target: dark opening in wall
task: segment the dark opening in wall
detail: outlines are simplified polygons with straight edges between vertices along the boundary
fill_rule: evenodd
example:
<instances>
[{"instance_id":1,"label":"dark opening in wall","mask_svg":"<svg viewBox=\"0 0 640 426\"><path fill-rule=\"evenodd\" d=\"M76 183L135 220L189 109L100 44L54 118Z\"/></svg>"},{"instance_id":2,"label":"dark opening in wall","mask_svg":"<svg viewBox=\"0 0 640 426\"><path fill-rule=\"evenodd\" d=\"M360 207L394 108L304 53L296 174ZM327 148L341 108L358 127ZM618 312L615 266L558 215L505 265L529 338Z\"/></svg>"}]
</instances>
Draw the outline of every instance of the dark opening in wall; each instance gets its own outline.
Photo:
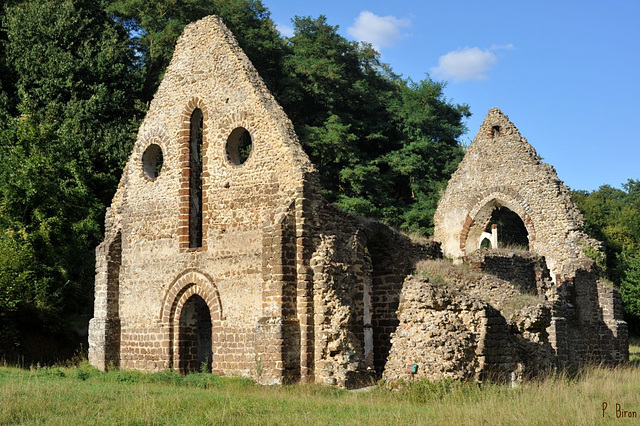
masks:
<instances>
[{"instance_id":1,"label":"dark opening in wall","mask_svg":"<svg viewBox=\"0 0 640 426\"><path fill-rule=\"evenodd\" d=\"M179 346L180 371L184 373L196 371L211 372L212 350L212 326L210 310L205 301L199 295L193 295L186 302L183 308L180 316L179 331Z\"/></svg>"},{"instance_id":2,"label":"dark opening in wall","mask_svg":"<svg viewBox=\"0 0 640 426\"><path fill-rule=\"evenodd\" d=\"M196 108L191 115L190 126L189 156L190 160L189 213L189 248L195 248L202 247L202 169L203 123L203 115L201 110Z\"/></svg>"},{"instance_id":3,"label":"dark opening in wall","mask_svg":"<svg viewBox=\"0 0 640 426\"><path fill-rule=\"evenodd\" d=\"M107 320L105 326L105 367L111 367L118 368L120 364L121 336L121 328L119 314L119 296L120 274L122 255L122 242L121 231L118 231L114 239L109 246L107 261L107 287L106 292L107 312Z\"/></svg>"},{"instance_id":4,"label":"dark opening in wall","mask_svg":"<svg viewBox=\"0 0 640 426\"><path fill-rule=\"evenodd\" d=\"M501 127L498 125L494 125L496 126L492 126L491 133L491 137L493 138L501 136Z\"/></svg>"},{"instance_id":5,"label":"dark opening in wall","mask_svg":"<svg viewBox=\"0 0 640 426\"><path fill-rule=\"evenodd\" d=\"M511 247L529 250L529 241L527 229L524 223L518 214L505 207L497 207L492 213L490 221L486 228L486 232L491 232L491 225L497 225L499 247Z\"/></svg>"},{"instance_id":6,"label":"dark opening in wall","mask_svg":"<svg viewBox=\"0 0 640 426\"><path fill-rule=\"evenodd\" d=\"M154 179L158 177L162 168L163 164L163 155L162 150L160 146L156 144L150 144L146 149L143 154L142 158L143 168L145 175L150 179Z\"/></svg>"},{"instance_id":7,"label":"dark opening in wall","mask_svg":"<svg viewBox=\"0 0 640 426\"><path fill-rule=\"evenodd\" d=\"M250 134L244 127L238 127L232 131L227 140L226 148L227 158L232 164L239 165L243 164L250 156L252 149L252 139Z\"/></svg>"}]
</instances>

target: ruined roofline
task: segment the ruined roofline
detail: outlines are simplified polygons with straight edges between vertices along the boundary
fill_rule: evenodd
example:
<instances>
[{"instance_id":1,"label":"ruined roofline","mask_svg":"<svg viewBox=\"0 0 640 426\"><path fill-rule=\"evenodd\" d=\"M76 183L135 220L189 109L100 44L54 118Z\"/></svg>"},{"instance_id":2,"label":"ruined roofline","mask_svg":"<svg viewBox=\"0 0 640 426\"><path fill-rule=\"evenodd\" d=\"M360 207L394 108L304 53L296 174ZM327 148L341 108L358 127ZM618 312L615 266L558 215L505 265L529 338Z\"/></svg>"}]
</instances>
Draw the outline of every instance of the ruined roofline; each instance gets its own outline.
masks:
<instances>
[{"instance_id":1,"label":"ruined roofline","mask_svg":"<svg viewBox=\"0 0 640 426\"><path fill-rule=\"evenodd\" d=\"M306 179L313 182L317 181L317 170L304 151L291 121L269 90L253 65L240 46L232 33L226 26L221 18L215 15L210 15L199 20L186 25L176 43L174 53L163 78L151 102L138 130L136 140L121 174L119 183L112 200L112 206L124 203L124 195L131 169L138 167L137 161L140 154L137 147L159 130L157 121L152 118L156 110L161 110L166 107L162 105L164 92L172 92L171 86L177 84L172 80L174 67L179 73L183 67L184 56L192 54L187 42L189 38L197 38L213 34L214 39L221 40L235 57L238 67L243 71L236 74L237 79L243 79L251 86L258 101L271 116L281 135L281 143L287 147L295 164L301 173L306 175ZM173 138L174 135L164 133L163 137ZM208 49L207 43L199 48ZM218 72L212 67L212 74Z\"/></svg>"},{"instance_id":2,"label":"ruined roofline","mask_svg":"<svg viewBox=\"0 0 640 426\"><path fill-rule=\"evenodd\" d=\"M176 73L184 72L185 63L185 57L192 55L193 45L189 46L190 39L195 38L201 39L207 36L213 38L214 42L204 43L198 47L206 51L214 45L224 45L235 58L235 66L243 71L236 73L236 78L243 80L250 85L258 103L272 116L282 136L281 142L290 149L292 159L302 172L311 173L317 172L315 167L303 150L291 121L269 90L257 71L238 43L232 32L226 26L221 18L215 15L210 15L186 25L176 43L174 53L163 78L151 102L139 129L135 145L139 144L141 137L158 124L148 118L155 111L166 107L158 105L163 101L163 93L171 90L166 90L177 83L173 80L175 68ZM133 157L130 157L125 168L124 177ZM212 64L211 72L214 76L217 72ZM202 75L202 79L209 78Z\"/></svg>"},{"instance_id":3,"label":"ruined roofline","mask_svg":"<svg viewBox=\"0 0 640 426\"><path fill-rule=\"evenodd\" d=\"M468 148L463 159L451 177L434 216L434 238L442 244L444 255L459 259L475 250L492 205L503 205L520 216L530 238L530 249L546 256L554 276L570 258L583 257L582 248L589 246L598 250L598 244L584 232L584 217L572 200L570 190L560 179L552 166L541 161L536 151L522 135L516 127L500 109L492 107L486 115L473 142Z\"/></svg>"},{"instance_id":4,"label":"ruined roofline","mask_svg":"<svg viewBox=\"0 0 640 426\"><path fill-rule=\"evenodd\" d=\"M540 161L540 157L535 149L520 132L513 122L510 121L508 116L502 112L499 108L493 107L487 113L475 137L468 150L472 151L475 149L485 149L485 144L494 143L500 139L504 141L506 139L511 144L521 143L521 148L520 152L525 153L534 164L543 164L554 169L549 165Z\"/></svg>"}]
</instances>

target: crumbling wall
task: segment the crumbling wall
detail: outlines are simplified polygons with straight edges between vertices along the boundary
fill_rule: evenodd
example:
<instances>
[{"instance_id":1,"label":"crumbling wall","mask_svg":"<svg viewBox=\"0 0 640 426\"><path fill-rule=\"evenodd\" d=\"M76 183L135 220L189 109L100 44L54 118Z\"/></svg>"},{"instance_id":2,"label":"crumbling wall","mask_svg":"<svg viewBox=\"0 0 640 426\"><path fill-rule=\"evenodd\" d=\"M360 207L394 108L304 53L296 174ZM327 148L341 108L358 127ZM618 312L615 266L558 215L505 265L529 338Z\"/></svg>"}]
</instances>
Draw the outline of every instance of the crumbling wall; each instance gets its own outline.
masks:
<instances>
[{"instance_id":1,"label":"crumbling wall","mask_svg":"<svg viewBox=\"0 0 640 426\"><path fill-rule=\"evenodd\" d=\"M439 380L446 378L467 380L481 378L489 365L507 365L507 372L514 369L513 362L513 347L508 344L509 336L507 324L497 311L485 302L451 290L440 284L431 284L427 278L410 277L405 281L398 313L400 324L392 336L393 343L384 376L387 381L418 379Z\"/></svg>"},{"instance_id":2,"label":"crumbling wall","mask_svg":"<svg viewBox=\"0 0 640 426\"><path fill-rule=\"evenodd\" d=\"M404 283L398 314L400 325L392 336L392 347L384 377L390 381L422 378L437 380L444 378L501 381L519 380L545 372L555 367L555 356L547 330L551 322L551 302L546 300L544 295L521 290L520 286L501 279L493 275L473 271L462 273L453 267L443 275L435 274L428 269L421 271L424 275L408 277ZM523 276L531 277L536 263L526 255L530 271L523 271ZM532 287L544 290L546 283L534 282ZM514 258L502 255L498 258L512 263ZM491 257L485 253L484 260Z\"/></svg>"},{"instance_id":3,"label":"crumbling wall","mask_svg":"<svg viewBox=\"0 0 640 426\"><path fill-rule=\"evenodd\" d=\"M614 365L628 360L628 333L627 324L622 319L622 303L619 291L609 282L601 277L601 272L593 260L582 258L566 264L558 284L558 293L554 303L553 320L549 331L552 336L558 359L559 365L573 368L586 363L603 363Z\"/></svg>"},{"instance_id":4,"label":"crumbling wall","mask_svg":"<svg viewBox=\"0 0 640 426\"><path fill-rule=\"evenodd\" d=\"M385 368L391 344L390 336L399 324L397 313L400 295L405 277L413 271L418 259L439 257L439 246L434 242L418 243L377 222L353 217L324 202L320 202L315 208L317 224L314 252L311 261L314 273L315 345L315 377L317 382L352 387L380 376ZM368 360L365 352L368 333L370 337L370 345L373 349ZM366 283L370 284L369 303L365 299ZM370 320L366 321L368 308Z\"/></svg>"},{"instance_id":5,"label":"crumbling wall","mask_svg":"<svg viewBox=\"0 0 640 426\"><path fill-rule=\"evenodd\" d=\"M523 293L535 294L540 296L545 300L555 300L556 296L555 286L552 280L544 258L532 252L521 251L517 252L506 249L504 250L478 250L466 257L465 261L474 269L494 276L509 283Z\"/></svg>"},{"instance_id":6,"label":"crumbling wall","mask_svg":"<svg viewBox=\"0 0 640 426\"><path fill-rule=\"evenodd\" d=\"M543 258L554 285L548 289L546 296L553 304L552 320L549 330L559 364L574 367L585 362L616 362L625 358L625 349L611 349L627 347L626 327L623 323L619 301L615 289L609 290L600 283L599 273L591 266L593 262L585 253L601 254L601 244L587 236L584 230L584 219L572 201L569 189L559 180L554 168L542 162L534 149L500 110L493 108L489 112L458 168L450 180L436 212L434 238L441 243L445 256L460 260L466 257L471 261L494 211L505 208L515 213L522 222L527 233L529 250ZM520 276L525 266L494 257L482 260L485 269L526 286L531 284L531 277Z\"/></svg>"}]
</instances>

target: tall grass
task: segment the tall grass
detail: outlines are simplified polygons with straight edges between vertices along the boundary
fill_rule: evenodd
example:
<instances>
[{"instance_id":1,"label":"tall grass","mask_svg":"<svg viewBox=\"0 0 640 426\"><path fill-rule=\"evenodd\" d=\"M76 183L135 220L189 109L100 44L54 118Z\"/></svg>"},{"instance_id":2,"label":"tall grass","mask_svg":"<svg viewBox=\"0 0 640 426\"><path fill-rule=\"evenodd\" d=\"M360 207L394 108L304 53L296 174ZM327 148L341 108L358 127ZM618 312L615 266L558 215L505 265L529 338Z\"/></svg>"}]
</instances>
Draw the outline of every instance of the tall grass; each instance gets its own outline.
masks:
<instances>
[{"instance_id":1,"label":"tall grass","mask_svg":"<svg viewBox=\"0 0 640 426\"><path fill-rule=\"evenodd\" d=\"M541 424L608 424L630 419L616 418L616 403L622 410L640 412L640 368L632 366L613 369L593 367L574 377L561 375L511 388L506 386L444 381L439 383L417 382L394 387L378 386L367 392L354 392L314 385L262 387L244 378L222 378L207 374L180 375L174 372L148 373L117 371L105 373L97 371L85 364L73 368L34 368L26 370L0 366L0 424L152 424L306 425L345 424L365 425L416 424ZM603 416L602 410L603 401L609 405Z\"/></svg>"}]
</instances>

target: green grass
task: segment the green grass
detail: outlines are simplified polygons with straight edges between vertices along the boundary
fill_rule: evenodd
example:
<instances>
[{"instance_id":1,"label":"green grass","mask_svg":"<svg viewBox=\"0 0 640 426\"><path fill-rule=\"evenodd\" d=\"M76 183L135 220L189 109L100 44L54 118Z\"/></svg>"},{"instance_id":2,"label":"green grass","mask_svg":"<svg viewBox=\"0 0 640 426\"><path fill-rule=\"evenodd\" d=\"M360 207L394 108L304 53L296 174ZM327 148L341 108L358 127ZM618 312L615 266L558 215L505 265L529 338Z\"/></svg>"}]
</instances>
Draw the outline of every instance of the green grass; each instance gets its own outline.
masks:
<instances>
[{"instance_id":1,"label":"green grass","mask_svg":"<svg viewBox=\"0 0 640 426\"><path fill-rule=\"evenodd\" d=\"M629 359L632 364L640 365L640 338L634 336L630 336L629 341Z\"/></svg>"},{"instance_id":2,"label":"green grass","mask_svg":"<svg viewBox=\"0 0 640 426\"><path fill-rule=\"evenodd\" d=\"M0 424L52 424L56 425L135 424L314 425L478 424L587 424L614 423L630 419L616 419L615 404L619 403L623 410L640 412L640 368L631 366L616 369L592 368L573 378L563 376L524 384L516 388L494 385L481 386L471 383L443 382L439 383L419 382L393 388L379 386L368 392L353 392L314 385L262 387L244 378L222 378L207 374L180 375L172 372L146 373L119 371L101 373L85 364L71 368L34 368L27 370L0 366ZM606 401L610 407L602 418L602 403Z\"/></svg>"}]
</instances>

